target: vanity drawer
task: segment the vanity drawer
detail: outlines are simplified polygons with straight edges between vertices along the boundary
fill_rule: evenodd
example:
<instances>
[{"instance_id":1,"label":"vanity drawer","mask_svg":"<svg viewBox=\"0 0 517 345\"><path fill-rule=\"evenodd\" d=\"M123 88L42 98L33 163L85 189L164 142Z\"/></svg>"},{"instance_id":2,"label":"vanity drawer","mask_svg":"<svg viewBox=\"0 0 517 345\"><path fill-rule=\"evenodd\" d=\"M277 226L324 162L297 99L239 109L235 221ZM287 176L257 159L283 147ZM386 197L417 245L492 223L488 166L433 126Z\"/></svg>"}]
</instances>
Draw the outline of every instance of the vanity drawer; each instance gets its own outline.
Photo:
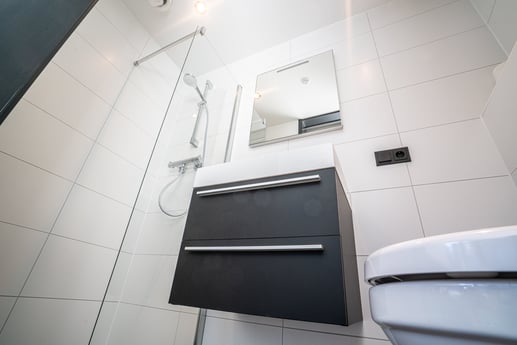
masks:
<instances>
[{"instance_id":1,"label":"vanity drawer","mask_svg":"<svg viewBox=\"0 0 517 345\"><path fill-rule=\"evenodd\" d=\"M346 325L347 317L341 248L339 236L324 236L320 237L286 238L247 240L184 241L177 265L169 303L212 309L280 318ZM353 262L351 267L356 267L355 256L350 258Z\"/></svg>"},{"instance_id":2,"label":"vanity drawer","mask_svg":"<svg viewBox=\"0 0 517 345\"><path fill-rule=\"evenodd\" d=\"M217 239L262 238L301 236L339 235L339 226L336 193L343 192L336 175L334 168L318 170L213 186L195 188L193 194L184 236L184 240Z\"/></svg>"}]
</instances>

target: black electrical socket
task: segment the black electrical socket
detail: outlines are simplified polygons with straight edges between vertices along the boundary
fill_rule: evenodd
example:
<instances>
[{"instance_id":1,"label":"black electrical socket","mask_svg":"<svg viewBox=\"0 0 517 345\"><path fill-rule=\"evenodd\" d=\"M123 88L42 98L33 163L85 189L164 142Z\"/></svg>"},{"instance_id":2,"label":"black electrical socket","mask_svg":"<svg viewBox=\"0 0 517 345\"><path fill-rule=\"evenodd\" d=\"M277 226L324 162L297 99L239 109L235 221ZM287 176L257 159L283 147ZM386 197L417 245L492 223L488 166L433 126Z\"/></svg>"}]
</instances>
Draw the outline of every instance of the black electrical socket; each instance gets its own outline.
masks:
<instances>
[{"instance_id":1,"label":"black electrical socket","mask_svg":"<svg viewBox=\"0 0 517 345\"><path fill-rule=\"evenodd\" d=\"M378 166L394 164L407 162L411 162L411 158L409 152L408 147L402 147L398 148L380 151L375 152L376 165Z\"/></svg>"}]
</instances>

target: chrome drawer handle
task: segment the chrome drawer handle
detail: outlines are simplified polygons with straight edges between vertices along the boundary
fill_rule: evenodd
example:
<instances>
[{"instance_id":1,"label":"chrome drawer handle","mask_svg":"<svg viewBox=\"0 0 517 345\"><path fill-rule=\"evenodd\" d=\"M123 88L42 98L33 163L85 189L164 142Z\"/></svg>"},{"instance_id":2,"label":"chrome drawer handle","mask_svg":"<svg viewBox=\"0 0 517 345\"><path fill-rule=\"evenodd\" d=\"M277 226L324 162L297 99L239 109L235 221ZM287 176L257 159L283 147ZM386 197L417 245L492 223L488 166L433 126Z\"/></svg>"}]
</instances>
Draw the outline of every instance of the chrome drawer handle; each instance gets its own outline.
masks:
<instances>
[{"instance_id":1,"label":"chrome drawer handle","mask_svg":"<svg viewBox=\"0 0 517 345\"><path fill-rule=\"evenodd\" d=\"M292 185L308 183L317 182L321 181L321 177L317 174L318 175L311 175L299 177L283 179L271 181L255 183L239 185L235 186L197 191L196 194L200 196L207 196L212 195L225 194L235 192L263 189Z\"/></svg>"},{"instance_id":2,"label":"chrome drawer handle","mask_svg":"<svg viewBox=\"0 0 517 345\"><path fill-rule=\"evenodd\" d=\"M260 252L283 251L323 251L324 249L323 244L311 244L309 245L280 245L258 246L185 246L184 250L191 252Z\"/></svg>"}]
</instances>

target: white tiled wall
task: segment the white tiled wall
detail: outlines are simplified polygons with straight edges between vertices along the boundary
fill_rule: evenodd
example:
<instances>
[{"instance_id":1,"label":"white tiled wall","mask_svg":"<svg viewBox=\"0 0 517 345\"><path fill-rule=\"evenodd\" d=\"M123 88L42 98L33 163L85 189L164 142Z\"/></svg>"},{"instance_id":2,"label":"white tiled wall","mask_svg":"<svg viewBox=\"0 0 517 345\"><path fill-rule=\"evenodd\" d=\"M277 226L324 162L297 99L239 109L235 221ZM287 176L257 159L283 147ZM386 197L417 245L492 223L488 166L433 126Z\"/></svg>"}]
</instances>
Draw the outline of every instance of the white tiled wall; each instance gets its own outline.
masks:
<instances>
[{"instance_id":1,"label":"white tiled wall","mask_svg":"<svg viewBox=\"0 0 517 345\"><path fill-rule=\"evenodd\" d=\"M517 192L509 172L481 117L495 83L492 73L494 67L506 59L505 53L468 0L431 0L425 1L393 0L370 11L320 29L232 64L228 67L244 87L232 159L245 159L271 151L280 151L327 142L334 144L345 177L353 211L356 246L360 276L367 256L377 249L393 243L433 235L484 227L517 224ZM251 149L247 146L256 75L273 68L333 48L335 56L344 129ZM346 327L247 316L209 311L204 344L256 344L257 333L262 336L261 344L388 344L385 335L371 319L366 284L361 282L361 292L364 322ZM373 151L408 145L412 158L412 163L376 167Z\"/></svg>"},{"instance_id":2,"label":"white tiled wall","mask_svg":"<svg viewBox=\"0 0 517 345\"><path fill-rule=\"evenodd\" d=\"M102 0L89 14L42 73L0 128L0 304L0 345L23 344L84 344L88 343L135 200L150 155L179 71L169 58L162 56L135 69L131 62L144 53L156 49L156 44L121 0ZM129 252L121 252L106 306L98 324L98 332L94 339L99 344L141 343L173 344L180 319L185 331L178 333L184 344L192 332L195 311L169 306L167 301L178 245L164 246L178 236L164 231L171 224L154 221L156 232L145 235L140 245L136 246L139 226L144 215L149 192L145 190L133 217L125 247ZM148 255L132 257L135 248ZM154 181L152 177L144 186L149 189ZM126 332L128 328L134 329L135 333Z\"/></svg>"}]
</instances>

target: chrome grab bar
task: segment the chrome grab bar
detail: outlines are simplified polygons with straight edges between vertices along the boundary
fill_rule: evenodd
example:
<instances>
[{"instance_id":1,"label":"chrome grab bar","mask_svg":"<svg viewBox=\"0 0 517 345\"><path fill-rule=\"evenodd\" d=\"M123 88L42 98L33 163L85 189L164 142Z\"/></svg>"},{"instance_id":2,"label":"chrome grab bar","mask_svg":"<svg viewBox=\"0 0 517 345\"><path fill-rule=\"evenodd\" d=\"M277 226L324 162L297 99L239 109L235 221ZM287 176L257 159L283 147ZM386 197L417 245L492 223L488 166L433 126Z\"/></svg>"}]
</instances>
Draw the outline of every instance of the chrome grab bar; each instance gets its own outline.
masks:
<instances>
[{"instance_id":1,"label":"chrome grab bar","mask_svg":"<svg viewBox=\"0 0 517 345\"><path fill-rule=\"evenodd\" d=\"M202 190L195 192L199 196L207 196L214 195L253 190L261 189L265 189L298 184L310 183L315 182L319 182L321 179L320 175L309 175L307 176L297 177L277 180L271 181L254 183L213 189Z\"/></svg>"},{"instance_id":2,"label":"chrome grab bar","mask_svg":"<svg viewBox=\"0 0 517 345\"><path fill-rule=\"evenodd\" d=\"M277 245L255 246L185 246L184 250L191 252L260 252L283 251L323 251L324 249L323 244L311 244L309 245Z\"/></svg>"}]
</instances>

